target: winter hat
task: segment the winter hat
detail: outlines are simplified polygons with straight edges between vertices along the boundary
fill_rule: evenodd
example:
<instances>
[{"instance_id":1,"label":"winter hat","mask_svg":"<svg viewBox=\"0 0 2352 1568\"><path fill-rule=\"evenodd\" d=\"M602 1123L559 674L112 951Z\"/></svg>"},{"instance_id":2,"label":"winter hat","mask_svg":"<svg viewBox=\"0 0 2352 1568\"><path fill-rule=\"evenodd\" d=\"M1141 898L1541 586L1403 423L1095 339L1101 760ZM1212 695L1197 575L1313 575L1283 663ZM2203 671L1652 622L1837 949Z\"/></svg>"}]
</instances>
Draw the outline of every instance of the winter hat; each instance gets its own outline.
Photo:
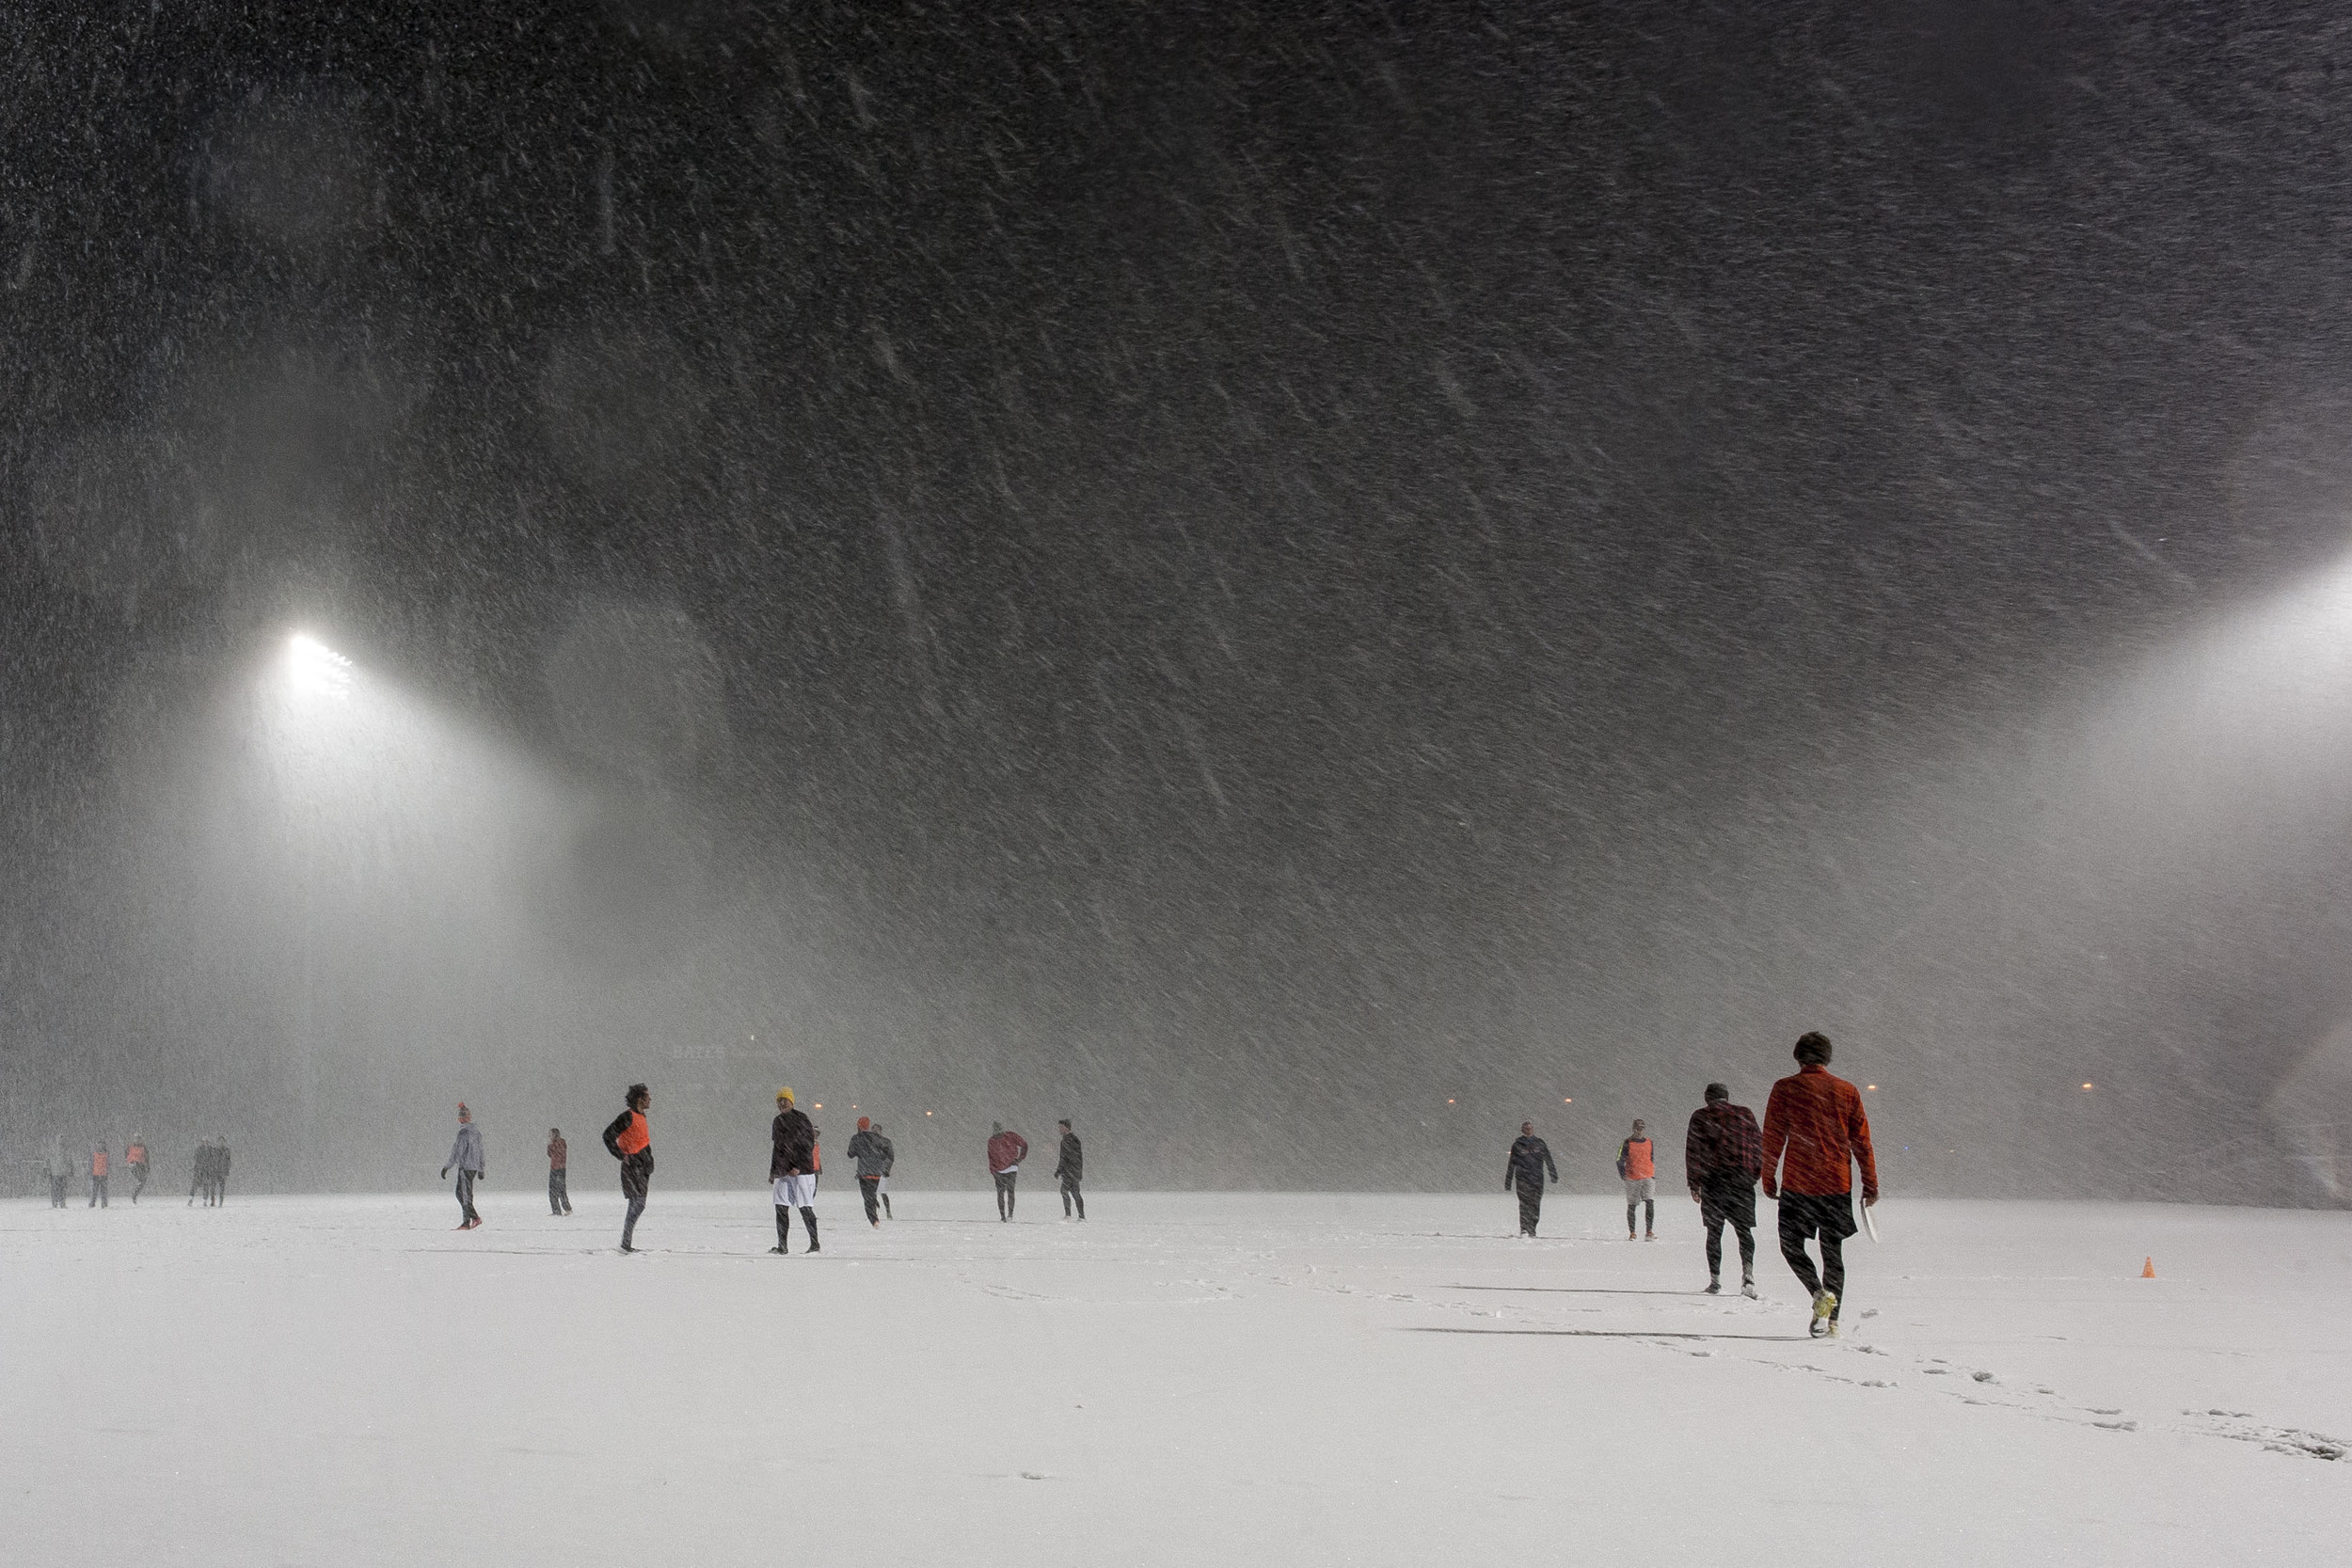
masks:
<instances>
[{"instance_id":1,"label":"winter hat","mask_svg":"<svg viewBox=\"0 0 2352 1568\"><path fill-rule=\"evenodd\" d=\"M1709 1103L1729 1100L1729 1091L1723 1083L1710 1083L1705 1088L1704 1099Z\"/></svg>"},{"instance_id":2,"label":"winter hat","mask_svg":"<svg viewBox=\"0 0 2352 1568\"><path fill-rule=\"evenodd\" d=\"M795 1097L792 1089L787 1086L778 1089L775 1099L779 1103L791 1104L795 1102Z\"/></svg>"},{"instance_id":3,"label":"winter hat","mask_svg":"<svg viewBox=\"0 0 2352 1568\"><path fill-rule=\"evenodd\" d=\"M860 1131L867 1131L870 1127L869 1117L860 1117L857 1122L857 1126Z\"/></svg>"}]
</instances>

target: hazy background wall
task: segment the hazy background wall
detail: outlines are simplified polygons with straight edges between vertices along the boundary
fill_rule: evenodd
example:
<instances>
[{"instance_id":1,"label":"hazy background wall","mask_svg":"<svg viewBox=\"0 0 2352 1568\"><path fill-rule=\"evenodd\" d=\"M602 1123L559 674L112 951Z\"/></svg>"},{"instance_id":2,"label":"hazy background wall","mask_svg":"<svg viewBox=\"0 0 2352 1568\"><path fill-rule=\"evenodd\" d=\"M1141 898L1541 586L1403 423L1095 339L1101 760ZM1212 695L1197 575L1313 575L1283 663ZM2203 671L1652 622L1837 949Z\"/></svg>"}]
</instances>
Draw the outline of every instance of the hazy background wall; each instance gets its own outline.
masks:
<instances>
[{"instance_id":1,"label":"hazy background wall","mask_svg":"<svg viewBox=\"0 0 2352 1568\"><path fill-rule=\"evenodd\" d=\"M382 1186L431 1174L459 1097L480 1106L503 1176L559 1121L584 1154L630 1078L657 1085L663 1169L679 1181L752 1180L775 1085L821 1100L829 1147L879 1108L922 1181L976 1178L986 1122L1078 1117L1102 1180L1212 1184L1483 1184L1528 1114L1596 1180L1632 1114L1670 1132L1710 1077L1757 1102L1800 1029L1826 1027L1875 1094L1892 1176L1915 1186L2328 1200L2343 1118L2344 714L2323 593L2346 545L2344 26L2329 8L1889 8L1431 9L1020 7L975 12L612 0L612 4L294 11L206 4L9 17L0 295L0 1150L144 1132L171 1159L218 1131L258 1182ZM297 626L352 655L362 680L328 722L273 685Z\"/></svg>"}]
</instances>

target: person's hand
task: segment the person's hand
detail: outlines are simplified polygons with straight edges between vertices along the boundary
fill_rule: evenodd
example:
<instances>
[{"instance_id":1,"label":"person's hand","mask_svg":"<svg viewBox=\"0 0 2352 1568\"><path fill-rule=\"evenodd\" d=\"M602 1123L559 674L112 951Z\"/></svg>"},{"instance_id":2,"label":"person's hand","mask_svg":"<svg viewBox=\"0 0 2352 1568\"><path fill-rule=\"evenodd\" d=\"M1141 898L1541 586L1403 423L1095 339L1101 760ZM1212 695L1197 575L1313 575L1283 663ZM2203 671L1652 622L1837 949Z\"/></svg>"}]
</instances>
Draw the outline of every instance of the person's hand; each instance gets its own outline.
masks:
<instances>
[{"instance_id":1,"label":"person's hand","mask_svg":"<svg viewBox=\"0 0 2352 1568\"><path fill-rule=\"evenodd\" d=\"M1695 1203L1701 1203L1703 1200L1700 1192L1696 1190L1692 1190L1689 1195L1692 1200Z\"/></svg>"},{"instance_id":2,"label":"person's hand","mask_svg":"<svg viewBox=\"0 0 2352 1568\"><path fill-rule=\"evenodd\" d=\"M1874 1194L1865 1196L1864 1204L1866 1208L1874 1207L1879 1200L1878 1196Z\"/></svg>"},{"instance_id":3,"label":"person's hand","mask_svg":"<svg viewBox=\"0 0 2352 1568\"><path fill-rule=\"evenodd\" d=\"M439 1179L446 1180L449 1174L449 1167L443 1166L439 1173Z\"/></svg>"},{"instance_id":4,"label":"person's hand","mask_svg":"<svg viewBox=\"0 0 2352 1568\"><path fill-rule=\"evenodd\" d=\"M1768 1199L1776 1201L1779 1196L1776 1185L1769 1180L1762 1184L1764 1196Z\"/></svg>"}]
</instances>

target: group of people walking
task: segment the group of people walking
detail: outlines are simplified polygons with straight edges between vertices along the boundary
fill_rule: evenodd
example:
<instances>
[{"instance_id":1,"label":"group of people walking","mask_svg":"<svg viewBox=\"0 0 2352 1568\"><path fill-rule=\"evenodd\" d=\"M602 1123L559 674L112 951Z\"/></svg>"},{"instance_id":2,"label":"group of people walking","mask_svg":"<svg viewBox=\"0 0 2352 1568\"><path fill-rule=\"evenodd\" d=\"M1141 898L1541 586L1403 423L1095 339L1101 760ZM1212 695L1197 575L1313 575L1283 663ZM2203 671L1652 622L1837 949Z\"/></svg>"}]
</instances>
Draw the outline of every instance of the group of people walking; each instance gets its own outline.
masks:
<instances>
[{"instance_id":1,"label":"group of people walking","mask_svg":"<svg viewBox=\"0 0 2352 1568\"><path fill-rule=\"evenodd\" d=\"M1743 1296L1756 1297L1754 1269L1756 1187L1777 1201L1781 1254L1812 1300L1812 1335L1835 1338L1847 1281L1841 1244L1858 1229L1852 1199L1854 1169L1859 1166L1864 1208L1878 1202L1879 1185L1867 1118L1856 1085L1827 1071L1834 1047L1826 1035L1810 1031L1797 1041L1793 1053L1800 1069L1773 1085L1762 1124L1718 1082L1706 1085L1703 1105L1690 1118L1685 1146L1685 1180L1704 1223L1709 1295L1722 1291L1723 1231L1727 1224L1737 1235ZM1615 1167L1624 1184L1629 1239L1655 1239L1656 1152L1644 1120L1636 1119L1618 1151ZM1558 1181L1557 1164L1531 1122L1524 1122L1507 1156L1504 1187L1518 1197L1520 1235L1535 1236L1546 1179ZM1818 1245L1820 1267L1805 1249Z\"/></svg>"},{"instance_id":2,"label":"group of people walking","mask_svg":"<svg viewBox=\"0 0 2352 1568\"><path fill-rule=\"evenodd\" d=\"M116 1166L109 1146L100 1142L78 1159L69 1156L62 1134L54 1136L46 1155L35 1163L49 1183L51 1208L66 1208L69 1189L78 1175L87 1180L87 1208L110 1208L110 1186ZM150 1179L150 1154L143 1137L135 1137L126 1147L120 1163L135 1183L130 1196L135 1205Z\"/></svg>"},{"instance_id":3,"label":"group of people walking","mask_svg":"<svg viewBox=\"0 0 2352 1568\"><path fill-rule=\"evenodd\" d=\"M787 1255L796 1211L806 1233L806 1252L821 1251L815 1205L821 1171L820 1134L788 1086L776 1092L769 1174L777 1236L771 1254ZM603 1132L605 1148L617 1160L626 1210L619 1251L633 1254L635 1227L645 1208L655 1165L650 1125L652 1096L642 1082L627 1089L624 1109ZM892 1214L888 1185L897 1155L880 1123L862 1116L846 1151L854 1162L865 1215L875 1228ZM455 1171L461 1231L474 1229L484 1223L473 1203L474 1182L485 1173L484 1142L468 1105L459 1102L457 1134L439 1176L445 1180ZM1027 1156L1027 1141L994 1122L984 1152L996 1190L1000 1221L1012 1220L1019 1165ZM1066 1217L1084 1220L1083 1145L1066 1117L1057 1123L1060 1138L1056 1174ZM568 1192L568 1146L558 1128L550 1128L547 1147L550 1213L561 1218L573 1212Z\"/></svg>"}]
</instances>

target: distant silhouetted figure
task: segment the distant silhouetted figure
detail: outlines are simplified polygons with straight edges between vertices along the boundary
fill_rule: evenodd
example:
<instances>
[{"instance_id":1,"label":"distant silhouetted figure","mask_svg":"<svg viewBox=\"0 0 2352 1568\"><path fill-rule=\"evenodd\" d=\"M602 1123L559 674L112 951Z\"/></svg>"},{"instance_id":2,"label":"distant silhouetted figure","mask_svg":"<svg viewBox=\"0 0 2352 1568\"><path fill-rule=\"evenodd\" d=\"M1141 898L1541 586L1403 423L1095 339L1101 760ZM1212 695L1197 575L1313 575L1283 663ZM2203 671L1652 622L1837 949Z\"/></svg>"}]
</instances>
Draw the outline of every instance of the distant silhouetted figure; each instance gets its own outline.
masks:
<instances>
[{"instance_id":1,"label":"distant silhouetted figure","mask_svg":"<svg viewBox=\"0 0 2352 1568\"><path fill-rule=\"evenodd\" d=\"M820 1251L814 1205L819 1177L818 1167L818 1131L808 1117L798 1109L793 1090L785 1086L775 1096L777 1110L771 1123L771 1182L777 1239L772 1254L787 1255L791 1213L798 1209L807 1228L809 1252Z\"/></svg>"},{"instance_id":2,"label":"distant silhouetted figure","mask_svg":"<svg viewBox=\"0 0 2352 1568\"><path fill-rule=\"evenodd\" d=\"M649 1125L650 1093L643 1083L630 1085L626 1093L626 1108L603 1132L604 1145L620 1163L621 1187L628 1205L620 1245L622 1254L633 1253L633 1228L645 1207L655 1163L651 1148Z\"/></svg>"},{"instance_id":3,"label":"distant silhouetted figure","mask_svg":"<svg viewBox=\"0 0 2352 1568\"><path fill-rule=\"evenodd\" d=\"M135 1188L131 1197L135 1205L149 1180L150 1155L142 1137L135 1136L125 1151L125 1163L135 1180Z\"/></svg>"},{"instance_id":4,"label":"distant silhouetted figure","mask_svg":"<svg viewBox=\"0 0 2352 1568\"><path fill-rule=\"evenodd\" d=\"M214 1151L212 1164L211 1196L212 1206L221 1206L225 1204L226 1188L231 1166L231 1150L224 1138L215 1137Z\"/></svg>"},{"instance_id":5,"label":"distant silhouetted figure","mask_svg":"<svg viewBox=\"0 0 2352 1568\"><path fill-rule=\"evenodd\" d=\"M850 1157L857 1162L856 1177L865 1212L870 1225L879 1228L881 1212L879 1206L882 1182L888 1173L895 1152L867 1117L861 1117L847 1150Z\"/></svg>"},{"instance_id":6,"label":"distant silhouetted figure","mask_svg":"<svg viewBox=\"0 0 2352 1568\"><path fill-rule=\"evenodd\" d=\"M1519 1235L1533 1239L1536 1234L1547 1175L1553 1182L1559 1179L1556 1164L1545 1140L1534 1135L1533 1122L1523 1122L1518 1138L1513 1142L1507 1157L1504 1187L1506 1191L1516 1188L1519 1208Z\"/></svg>"},{"instance_id":7,"label":"distant silhouetted figure","mask_svg":"<svg viewBox=\"0 0 2352 1568\"><path fill-rule=\"evenodd\" d=\"M1641 1211L1648 1239L1655 1240L1655 1171L1654 1144L1645 1132L1645 1121L1636 1118L1629 1136L1621 1145L1615 1166L1625 1186L1629 1240L1634 1239L1637 1209Z\"/></svg>"},{"instance_id":8,"label":"distant silhouetted figure","mask_svg":"<svg viewBox=\"0 0 2352 1568\"><path fill-rule=\"evenodd\" d=\"M51 1184L52 1208L67 1208L67 1189L74 1174L74 1166L69 1162L61 1133L54 1136L50 1150L44 1162L45 1170Z\"/></svg>"},{"instance_id":9,"label":"distant silhouetted figure","mask_svg":"<svg viewBox=\"0 0 2352 1568\"><path fill-rule=\"evenodd\" d=\"M194 1206L199 1196L202 1196L210 1206L209 1185L211 1163L211 1139L202 1139L196 1147L192 1158L192 1182L187 1206Z\"/></svg>"},{"instance_id":10,"label":"distant silhouetted figure","mask_svg":"<svg viewBox=\"0 0 2352 1568\"><path fill-rule=\"evenodd\" d=\"M1724 1225L1728 1222L1736 1232L1742 1275L1741 1294L1755 1298L1753 1229L1756 1220L1756 1183L1762 1165L1762 1137L1753 1114L1744 1107L1731 1103L1727 1087L1719 1083L1706 1085L1704 1107L1691 1115L1686 1139L1686 1180L1690 1195L1700 1206L1706 1230L1705 1254L1709 1273L1708 1294L1720 1293Z\"/></svg>"},{"instance_id":11,"label":"distant silhouetted figure","mask_svg":"<svg viewBox=\"0 0 2352 1568\"><path fill-rule=\"evenodd\" d=\"M1027 1145L1019 1133L1006 1131L1001 1122L995 1122L986 1148L987 1162L994 1182L1001 1221L1009 1222L1014 1213L1015 1185L1020 1162L1026 1157Z\"/></svg>"},{"instance_id":12,"label":"distant silhouetted figure","mask_svg":"<svg viewBox=\"0 0 2352 1568\"><path fill-rule=\"evenodd\" d=\"M483 1222L474 1206L473 1194L475 1181L485 1171L484 1142L479 1130L473 1124L469 1108L461 1101L458 1107L459 1125L450 1156L439 1175L446 1180L453 1167L458 1172L454 1195L461 1207L461 1223L457 1229L466 1230L479 1227Z\"/></svg>"},{"instance_id":13,"label":"distant silhouetted figure","mask_svg":"<svg viewBox=\"0 0 2352 1568\"><path fill-rule=\"evenodd\" d=\"M107 1195L110 1165L109 1152L103 1143L92 1149L88 1163L90 1184L89 1207L105 1207L109 1204Z\"/></svg>"},{"instance_id":14,"label":"distant silhouetted figure","mask_svg":"<svg viewBox=\"0 0 2352 1568\"><path fill-rule=\"evenodd\" d=\"M552 1214L561 1217L572 1213L567 1192L567 1145L559 1129L551 1127L547 1151L549 1163L548 1196Z\"/></svg>"},{"instance_id":15,"label":"distant silhouetted figure","mask_svg":"<svg viewBox=\"0 0 2352 1568\"><path fill-rule=\"evenodd\" d=\"M1071 1218L1074 1203L1076 1220L1085 1220L1085 1210L1081 1185L1083 1178L1083 1150L1081 1140L1073 1132L1071 1121L1065 1118L1057 1123L1060 1132L1057 1163L1054 1173L1057 1180L1066 1219Z\"/></svg>"},{"instance_id":16,"label":"distant silhouetted figure","mask_svg":"<svg viewBox=\"0 0 2352 1568\"><path fill-rule=\"evenodd\" d=\"M1876 1203L1879 1194L1874 1154L1860 1094L1853 1085L1826 1071L1834 1048L1826 1036L1811 1031L1799 1039L1793 1051L1801 1071L1778 1081L1772 1090L1762 1129L1761 1175L1765 1195L1779 1198L1778 1230L1783 1256L1813 1299L1812 1335L1835 1338L1845 1279L1841 1243L1857 1229L1851 1202L1852 1164L1862 1164L1865 1206ZM1818 1235L1822 1266L1818 1276L1804 1246Z\"/></svg>"}]
</instances>

